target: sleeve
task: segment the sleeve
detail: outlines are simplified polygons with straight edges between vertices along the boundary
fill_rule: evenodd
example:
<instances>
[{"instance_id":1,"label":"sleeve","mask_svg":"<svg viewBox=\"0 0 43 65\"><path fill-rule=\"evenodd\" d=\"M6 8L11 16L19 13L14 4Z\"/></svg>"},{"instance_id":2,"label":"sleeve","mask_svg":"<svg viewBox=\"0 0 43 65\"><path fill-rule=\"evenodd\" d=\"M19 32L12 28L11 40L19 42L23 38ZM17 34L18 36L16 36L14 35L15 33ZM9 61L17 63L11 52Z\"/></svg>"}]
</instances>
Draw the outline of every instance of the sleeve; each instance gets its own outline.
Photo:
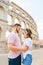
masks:
<instances>
[{"instance_id":1,"label":"sleeve","mask_svg":"<svg viewBox=\"0 0 43 65\"><path fill-rule=\"evenodd\" d=\"M25 46L28 46L30 49L32 46L32 41L28 39L25 41Z\"/></svg>"},{"instance_id":2,"label":"sleeve","mask_svg":"<svg viewBox=\"0 0 43 65\"><path fill-rule=\"evenodd\" d=\"M8 37L7 43L14 43L15 38L13 34L10 34Z\"/></svg>"}]
</instances>

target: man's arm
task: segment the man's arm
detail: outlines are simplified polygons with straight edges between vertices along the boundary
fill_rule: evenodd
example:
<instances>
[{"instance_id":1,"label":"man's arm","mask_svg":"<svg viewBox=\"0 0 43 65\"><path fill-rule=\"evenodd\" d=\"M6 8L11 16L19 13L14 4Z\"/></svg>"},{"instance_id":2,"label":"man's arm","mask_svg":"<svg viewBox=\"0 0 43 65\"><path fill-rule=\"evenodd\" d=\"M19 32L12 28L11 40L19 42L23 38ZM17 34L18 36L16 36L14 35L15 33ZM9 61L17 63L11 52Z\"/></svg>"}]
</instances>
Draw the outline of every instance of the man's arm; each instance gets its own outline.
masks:
<instances>
[{"instance_id":1,"label":"man's arm","mask_svg":"<svg viewBox=\"0 0 43 65\"><path fill-rule=\"evenodd\" d=\"M14 52L26 51L28 50L28 46L23 47L19 47L15 46L11 43L8 43L8 49Z\"/></svg>"},{"instance_id":2,"label":"man's arm","mask_svg":"<svg viewBox=\"0 0 43 65\"><path fill-rule=\"evenodd\" d=\"M16 46L15 47L12 43L8 43L8 50L10 50L14 52L19 52L20 50L20 48Z\"/></svg>"}]
</instances>

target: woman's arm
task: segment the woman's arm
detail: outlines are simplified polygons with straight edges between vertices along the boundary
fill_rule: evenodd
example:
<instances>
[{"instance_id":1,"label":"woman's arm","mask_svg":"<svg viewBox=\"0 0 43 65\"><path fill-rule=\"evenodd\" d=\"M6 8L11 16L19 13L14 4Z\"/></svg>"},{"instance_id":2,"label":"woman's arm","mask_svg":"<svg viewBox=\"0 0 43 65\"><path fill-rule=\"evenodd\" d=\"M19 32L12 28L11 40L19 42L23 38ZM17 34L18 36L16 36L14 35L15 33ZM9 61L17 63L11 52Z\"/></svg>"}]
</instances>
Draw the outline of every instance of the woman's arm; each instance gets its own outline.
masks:
<instances>
[{"instance_id":1,"label":"woman's arm","mask_svg":"<svg viewBox=\"0 0 43 65\"><path fill-rule=\"evenodd\" d=\"M28 46L23 47L19 47L15 46L11 43L8 43L8 49L14 52L26 51L28 50Z\"/></svg>"},{"instance_id":2,"label":"woman's arm","mask_svg":"<svg viewBox=\"0 0 43 65\"><path fill-rule=\"evenodd\" d=\"M23 51L27 51L29 47L28 46L24 46L21 50Z\"/></svg>"}]
</instances>

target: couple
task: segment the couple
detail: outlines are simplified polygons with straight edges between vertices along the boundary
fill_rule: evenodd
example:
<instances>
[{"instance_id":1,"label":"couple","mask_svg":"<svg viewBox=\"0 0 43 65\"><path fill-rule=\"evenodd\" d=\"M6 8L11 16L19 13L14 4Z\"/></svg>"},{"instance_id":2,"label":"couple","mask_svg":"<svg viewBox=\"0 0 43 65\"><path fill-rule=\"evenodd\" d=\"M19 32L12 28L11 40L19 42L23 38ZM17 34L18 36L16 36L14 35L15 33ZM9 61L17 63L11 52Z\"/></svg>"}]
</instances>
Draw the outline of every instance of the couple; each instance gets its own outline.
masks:
<instances>
[{"instance_id":1,"label":"couple","mask_svg":"<svg viewBox=\"0 0 43 65\"><path fill-rule=\"evenodd\" d=\"M21 60L23 64L24 65L31 65L32 61L31 49L32 45L31 35L32 33L30 29L26 29L24 33L24 37L25 39L23 43L23 46L21 45L20 38L18 34L20 30L21 26L21 25L16 23L13 27L13 29L9 36L8 37L7 41L8 45L9 52L8 57L8 65L21 65ZM21 52L22 54L22 60L21 57Z\"/></svg>"}]
</instances>

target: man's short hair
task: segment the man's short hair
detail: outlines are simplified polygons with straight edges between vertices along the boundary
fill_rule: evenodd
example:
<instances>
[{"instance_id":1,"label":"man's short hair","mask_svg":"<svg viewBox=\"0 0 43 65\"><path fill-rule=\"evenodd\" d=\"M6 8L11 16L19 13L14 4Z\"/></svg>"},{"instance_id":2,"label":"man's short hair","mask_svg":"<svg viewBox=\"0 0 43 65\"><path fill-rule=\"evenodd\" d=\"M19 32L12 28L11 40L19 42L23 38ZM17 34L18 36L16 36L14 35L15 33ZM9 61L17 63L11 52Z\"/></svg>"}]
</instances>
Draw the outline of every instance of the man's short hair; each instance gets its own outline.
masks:
<instances>
[{"instance_id":1,"label":"man's short hair","mask_svg":"<svg viewBox=\"0 0 43 65\"><path fill-rule=\"evenodd\" d=\"M20 27L22 26L18 23L17 23L13 25L13 27L16 26L20 26Z\"/></svg>"}]
</instances>

